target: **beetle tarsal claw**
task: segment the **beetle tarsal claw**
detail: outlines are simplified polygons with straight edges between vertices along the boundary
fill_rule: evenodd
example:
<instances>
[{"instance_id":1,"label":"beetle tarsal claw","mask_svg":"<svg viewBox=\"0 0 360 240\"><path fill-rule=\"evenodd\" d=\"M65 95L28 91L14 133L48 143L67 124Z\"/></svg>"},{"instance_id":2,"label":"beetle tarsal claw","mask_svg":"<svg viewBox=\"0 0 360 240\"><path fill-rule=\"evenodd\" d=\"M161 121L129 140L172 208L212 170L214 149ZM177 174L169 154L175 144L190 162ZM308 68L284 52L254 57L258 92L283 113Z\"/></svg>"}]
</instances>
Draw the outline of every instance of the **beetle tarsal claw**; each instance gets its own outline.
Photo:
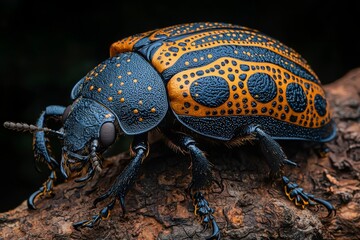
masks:
<instances>
[{"instance_id":1,"label":"beetle tarsal claw","mask_svg":"<svg viewBox=\"0 0 360 240\"><path fill-rule=\"evenodd\" d=\"M35 203L35 199L44 197L49 198L53 197L55 195L53 191L53 188L54 182L56 179L56 175L55 171L52 171L49 177L46 182L42 183L44 184L28 198L27 203L29 209L36 209Z\"/></svg>"},{"instance_id":2,"label":"beetle tarsal claw","mask_svg":"<svg viewBox=\"0 0 360 240\"><path fill-rule=\"evenodd\" d=\"M317 204L319 204L323 206L327 209L328 213L327 217L334 215L336 215L336 209L328 202L324 200L317 198L313 195L305 192L303 190L299 185L295 183L290 181L287 177L283 176L282 178L284 185L284 190L286 195L289 199L290 201L294 202L295 205L300 207L303 209L308 206L317 206Z\"/></svg>"},{"instance_id":3,"label":"beetle tarsal claw","mask_svg":"<svg viewBox=\"0 0 360 240\"><path fill-rule=\"evenodd\" d=\"M115 198L112 202L102 209L98 214L93 216L91 220L86 220L78 222L73 224L73 227L77 230L79 230L79 228L85 228L83 227L92 228L96 225L99 224L100 221L108 219L110 215L110 212L113 208L115 204L116 200Z\"/></svg>"},{"instance_id":4,"label":"beetle tarsal claw","mask_svg":"<svg viewBox=\"0 0 360 240\"><path fill-rule=\"evenodd\" d=\"M210 208L208 203L207 201L201 192L196 192L196 193L192 195L193 202L194 208L194 213L195 215L200 217L201 218L201 222L203 226L203 233L207 230L209 226L212 228L212 232L211 236L210 236L205 239L210 240L216 240L221 238L220 230L215 220L215 218L212 214L214 213L214 209Z\"/></svg>"},{"instance_id":5,"label":"beetle tarsal claw","mask_svg":"<svg viewBox=\"0 0 360 240\"><path fill-rule=\"evenodd\" d=\"M297 167L300 167L298 164L288 159L285 159L284 162L286 164Z\"/></svg>"}]
</instances>

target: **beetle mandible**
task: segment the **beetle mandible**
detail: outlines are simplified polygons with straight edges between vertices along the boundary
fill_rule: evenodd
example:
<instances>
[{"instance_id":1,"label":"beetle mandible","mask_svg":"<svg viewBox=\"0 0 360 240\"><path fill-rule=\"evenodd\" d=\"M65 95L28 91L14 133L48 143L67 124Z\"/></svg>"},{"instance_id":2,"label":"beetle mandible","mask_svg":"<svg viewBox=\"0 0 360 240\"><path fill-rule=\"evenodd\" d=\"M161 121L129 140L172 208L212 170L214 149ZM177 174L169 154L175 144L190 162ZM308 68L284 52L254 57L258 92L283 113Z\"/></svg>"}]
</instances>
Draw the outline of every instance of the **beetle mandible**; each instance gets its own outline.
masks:
<instances>
[{"instance_id":1,"label":"beetle mandible","mask_svg":"<svg viewBox=\"0 0 360 240\"><path fill-rule=\"evenodd\" d=\"M210 22L199 22L176 25L131 36L114 43L110 46L110 58L99 64L75 85L70 93L73 103L69 106L48 106L41 114L36 125L5 122L3 126L16 130L27 130L34 133L33 145L35 158L45 160L51 171L49 178L40 189L28 198L28 207L34 209L37 197L52 196L53 187L56 176L55 171L59 169L66 179L75 170L86 169L86 174L76 181L89 181L97 171L101 171L101 155L122 135L134 136L130 149L134 157L106 193L95 199L94 204L109 198L111 202L91 219L74 223L75 228L93 227L108 216L118 199L123 209L126 194L136 178L142 163L149 150L147 135L153 129L159 129L172 147L190 154L192 163L192 179L190 187L196 215L200 217L203 224L212 227L212 234L208 239L220 239L220 230L213 215L214 211L202 193L202 189L207 188L213 179L210 164L197 144L198 139L206 139L230 146L245 144L248 140L257 141L270 169L270 174L282 180L286 196L297 205L303 207L319 204L325 206L330 216L336 213L335 208L328 202L306 192L283 173L285 164L298 165L287 158L277 140L300 140L323 143L332 140L336 133L336 127L330 115L330 108L318 78L306 61L297 52L278 41L256 30L226 23ZM55 134L62 141L62 158L59 162L51 155L48 146L47 134ZM64 125L58 130L48 129L45 124L49 118L60 119Z\"/></svg>"}]
</instances>

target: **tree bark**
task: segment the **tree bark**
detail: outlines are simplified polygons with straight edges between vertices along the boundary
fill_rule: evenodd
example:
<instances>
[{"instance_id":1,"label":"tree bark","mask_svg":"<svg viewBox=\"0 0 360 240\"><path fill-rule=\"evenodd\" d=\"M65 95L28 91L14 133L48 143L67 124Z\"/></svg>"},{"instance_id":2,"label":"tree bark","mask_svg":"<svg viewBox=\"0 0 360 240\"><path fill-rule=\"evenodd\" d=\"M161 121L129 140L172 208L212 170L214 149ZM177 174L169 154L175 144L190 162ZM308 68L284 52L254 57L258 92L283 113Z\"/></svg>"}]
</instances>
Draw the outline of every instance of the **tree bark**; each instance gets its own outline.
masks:
<instances>
[{"instance_id":1,"label":"tree bark","mask_svg":"<svg viewBox=\"0 0 360 240\"><path fill-rule=\"evenodd\" d=\"M219 184L214 183L205 195L211 207L215 209L214 215L221 230L222 239L360 239L360 68L353 70L337 81L324 86L338 127L337 137L326 145L331 150L326 157L319 157L313 148L304 147L296 143L280 142L290 159L298 163L300 168L286 166L286 174L298 183L305 191L330 202L335 206L338 215L326 219L327 211L323 207L302 209L294 205L285 195L281 184L271 181L268 175L269 169L259 151L256 144L243 146L236 149L229 149L219 146L201 146L207 153L208 159L213 163L213 173ZM191 180L190 160L188 156L174 153L160 141L153 141L149 156L143 163L139 178L126 196L125 201L127 212L124 217L118 203L111 212L111 216L92 229L75 230L72 226L74 222L89 219L103 207L105 203L99 203L96 209L92 207L93 200L105 192L129 162L129 157L127 152L108 158L104 161L103 172L82 188L77 188L78 184L71 180L54 186L55 197L38 200L38 210L27 210L26 201L13 210L0 214L0 239L203 239L211 233L211 229L201 233L202 226L193 213L192 201L185 191Z\"/></svg>"}]
</instances>

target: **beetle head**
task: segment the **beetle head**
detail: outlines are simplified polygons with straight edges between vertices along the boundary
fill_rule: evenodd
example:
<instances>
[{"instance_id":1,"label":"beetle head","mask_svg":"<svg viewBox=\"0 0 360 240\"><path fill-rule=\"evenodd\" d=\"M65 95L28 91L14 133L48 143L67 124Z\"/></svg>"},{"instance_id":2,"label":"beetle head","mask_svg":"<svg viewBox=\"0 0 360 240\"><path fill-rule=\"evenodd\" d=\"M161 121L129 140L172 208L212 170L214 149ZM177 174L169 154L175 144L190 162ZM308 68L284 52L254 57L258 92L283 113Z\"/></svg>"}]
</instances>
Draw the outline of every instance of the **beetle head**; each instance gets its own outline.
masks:
<instances>
[{"instance_id":1,"label":"beetle head","mask_svg":"<svg viewBox=\"0 0 360 240\"><path fill-rule=\"evenodd\" d=\"M122 131L117 126L116 119L113 113L102 105L90 99L82 98L78 98L74 103L66 108L63 115L63 142L61 166L61 170L64 176L68 177L68 171L73 172L73 171L80 172L85 167L91 173L96 167L99 171L99 163L102 153L114 143L118 134Z\"/></svg>"}]
</instances>

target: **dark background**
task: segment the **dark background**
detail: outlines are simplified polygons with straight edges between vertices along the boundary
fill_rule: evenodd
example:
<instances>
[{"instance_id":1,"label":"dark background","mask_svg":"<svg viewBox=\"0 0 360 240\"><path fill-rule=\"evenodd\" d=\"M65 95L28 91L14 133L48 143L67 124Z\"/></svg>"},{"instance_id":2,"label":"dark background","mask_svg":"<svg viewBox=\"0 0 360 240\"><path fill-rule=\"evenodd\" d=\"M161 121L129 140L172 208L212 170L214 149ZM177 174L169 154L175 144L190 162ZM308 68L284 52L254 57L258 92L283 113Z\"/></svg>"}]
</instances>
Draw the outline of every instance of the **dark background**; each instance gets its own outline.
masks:
<instances>
[{"instance_id":1,"label":"dark background","mask_svg":"<svg viewBox=\"0 0 360 240\"><path fill-rule=\"evenodd\" d=\"M1 123L7 120L34 123L41 112L48 105L70 105L69 95L73 85L96 65L109 57L109 46L113 42L130 35L174 24L198 21L217 21L233 23L257 29L277 39L298 51L310 64L324 84L334 81L352 69L360 66L360 51L358 34L360 22L360 4L356 1L317 1L310 0L302 1L221 1L198 3L199 6L194 6L195 1L187 5L183 1L164 4L158 4L153 1L143 3L136 1L87 1L86 5L67 4L62 1L46 1L2 0L0 4L0 59ZM34 167L32 152L32 136L28 133L19 133L0 127L0 212L14 208L24 200L46 180L48 172L38 174Z\"/></svg>"}]
</instances>

